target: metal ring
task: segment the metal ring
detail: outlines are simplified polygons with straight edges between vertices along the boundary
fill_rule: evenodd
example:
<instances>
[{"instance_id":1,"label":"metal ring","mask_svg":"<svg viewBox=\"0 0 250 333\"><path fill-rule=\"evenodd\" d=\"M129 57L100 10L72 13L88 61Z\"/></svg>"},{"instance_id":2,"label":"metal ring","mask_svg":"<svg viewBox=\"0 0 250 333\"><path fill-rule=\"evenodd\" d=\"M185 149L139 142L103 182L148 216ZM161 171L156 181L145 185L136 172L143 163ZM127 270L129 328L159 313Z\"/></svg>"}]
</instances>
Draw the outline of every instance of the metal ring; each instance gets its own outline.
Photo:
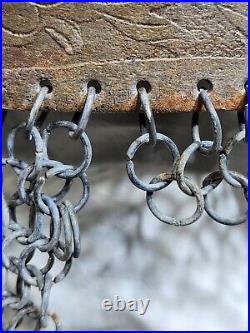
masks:
<instances>
[{"instance_id":1,"label":"metal ring","mask_svg":"<svg viewBox=\"0 0 250 333\"><path fill-rule=\"evenodd\" d=\"M184 172L186 164L188 161L191 155L201 148L201 142L197 141L199 142L194 142L186 148L184 152L181 155L179 161L176 168L177 182L179 187L186 195L193 196L193 193L189 186L186 183L186 177L184 176Z\"/></svg>"},{"instance_id":2,"label":"metal ring","mask_svg":"<svg viewBox=\"0 0 250 333\"><path fill-rule=\"evenodd\" d=\"M219 154L219 168L226 182L232 186L235 187L241 188L242 186L241 182L237 181L228 169L228 158L234 146L238 143L243 140L245 140L245 131L240 131L242 132L239 132L231 138L225 146L224 150Z\"/></svg>"},{"instance_id":3,"label":"metal ring","mask_svg":"<svg viewBox=\"0 0 250 333\"><path fill-rule=\"evenodd\" d=\"M207 213L211 218L221 224L227 225L230 226L237 225L243 223L247 220L248 214L247 212L244 214L236 218L227 218L218 214L212 209L211 204L209 204L207 196L213 189L212 187L204 196L204 202L205 202L204 206ZM248 183L246 178L240 174L236 172L230 171L230 174L239 182L240 182L244 191L244 195L247 201L248 195L247 191L248 189ZM203 181L202 186L207 186L212 185L212 180L214 176L218 177L220 172L214 172L206 177ZM223 180L223 175L221 174L220 173L221 181Z\"/></svg>"},{"instance_id":4,"label":"metal ring","mask_svg":"<svg viewBox=\"0 0 250 333\"><path fill-rule=\"evenodd\" d=\"M220 183L222 182L223 178L220 171L216 171L211 173L203 180L201 191L203 195L204 196L205 196L216 188L217 188Z\"/></svg>"},{"instance_id":5,"label":"metal ring","mask_svg":"<svg viewBox=\"0 0 250 333\"><path fill-rule=\"evenodd\" d=\"M194 184L186 177L185 180L186 185L190 187L189 188L192 192L194 197L195 197L197 202L197 206L196 210L193 215L187 218L181 219L177 219L172 217L166 216L160 212L155 203L153 198L154 192L151 192L147 191L147 193L146 197L148 206L151 211L155 217L159 219L161 221L168 224L178 226L182 226L189 225L195 222L200 218L203 213L204 209L204 201L203 196L199 188ZM170 181L176 180L177 182L177 178L175 174L170 175L168 174L164 174L156 177L152 179L150 183L157 183L159 179L165 178L168 181L172 180Z\"/></svg>"},{"instance_id":6,"label":"metal ring","mask_svg":"<svg viewBox=\"0 0 250 333\"><path fill-rule=\"evenodd\" d=\"M134 158L135 154L140 147L144 144L149 142L149 134L144 134L136 139L130 146L127 152L127 156L128 160L126 165L127 169L128 176L132 183L137 187L142 190L147 191L157 191L166 187L172 182L170 181L162 180L157 183L153 184L149 184L145 183L139 179L135 173L134 166L134 162L131 160ZM174 142L168 137L162 134L158 133L156 134L157 141L160 141L164 143L170 151L174 160L173 165L173 170L178 161L180 156L178 149Z\"/></svg>"},{"instance_id":7,"label":"metal ring","mask_svg":"<svg viewBox=\"0 0 250 333\"><path fill-rule=\"evenodd\" d=\"M29 176L33 169L33 165L25 169L22 173L20 173L17 184L19 197L22 201L28 205L32 205L33 194L31 190L27 190L25 187L25 183L29 180ZM62 201L64 197L68 192L73 182L73 178L66 178L65 181L64 185L60 191L51 197L57 204L61 199ZM57 166L65 166L61 163L53 160L45 160L41 163L42 167L47 167L47 168L51 167L55 168ZM87 181L86 179L81 179L81 176L80 178L84 186ZM67 167L64 168L67 169Z\"/></svg>"},{"instance_id":8,"label":"metal ring","mask_svg":"<svg viewBox=\"0 0 250 333\"><path fill-rule=\"evenodd\" d=\"M10 263L10 261L5 251L10 244L11 243L19 237L24 237L22 236L28 237L31 233L31 231L30 230L26 230L22 228L22 229L14 231L4 238L3 242L2 243L2 265L7 269L9 269Z\"/></svg>"},{"instance_id":9,"label":"metal ring","mask_svg":"<svg viewBox=\"0 0 250 333\"><path fill-rule=\"evenodd\" d=\"M71 224L68 212L64 204L63 203L58 207L60 213L61 221L63 226L64 240L63 245L64 243L63 249L59 247L54 247L53 251L57 259L61 261L66 261L72 256L73 250L72 237L72 233Z\"/></svg>"},{"instance_id":10,"label":"metal ring","mask_svg":"<svg viewBox=\"0 0 250 333\"><path fill-rule=\"evenodd\" d=\"M26 263L29 259L30 261L30 255L37 249L41 250L39 248L39 247L48 243L48 239L43 238L45 239L40 239L26 247L24 249L21 253L19 257L17 265L18 265L18 273L23 280L24 281L28 284L37 287L41 290L43 287L44 281L43 276L46 274L43 274L42 269L39 269L35 266Z\"/></svg>"},{"instance_id":11,"label":"metal ring","mask_svg":"<svg viewBox=\"0 0 250 333\"><path fill-rule=\"evenodd\" d=\"M45 152L44 150L44 146L43 141L38 129L34 126L33 126L31 130L31 135L34 140L35 148L36 152L35 153L36 157L35 164L38 169L40 163L43 158ZM16 135L18 131L26 127L26 123L21 123L21 124L13 128L10 132L7 138L7 155L11 162L12 161L18 161L18 159L16 159L15 154L14 148ZM13 167L13 168L18 175L22 172L22 168L18 167ZM7 162L8 164L8 159Z\"/></svg>"},{"instance_id":12,"label":"metal ring","mask_svg":"<svg viewBox=\"0 0 250 333\"><path fill-rule=\"evenodd\" d=\"M201 141L200 137L199 128L199 112L194 112L192 118L192 132L193 140L196 141L201 142L200 152L206 155L213 153L214 151L218 152L221 148L222 142L222 130L220 121L217 113L212 103L206 90L201 89L200 94L199 92L199 97L202 101L210 117L212 123L214 140L212 141Z\"/></svg>"},{"instance_id":13,"label":"metal ring","mask_svg":"<svg viewBox=\"0 0 250 333\"><path fill-rule=\"evenodd\" d=\"M86 171L90 164L92 157L92 148L89 140L88 137L84 131L83 133L81 133L79 137L83 145L83 162L77 167L72 167L72 169L69 169L58 174L57 176L61 178L71 178L76 177L79 173L84 172ZM43 132L43 141L45 146L47 147L49 137L53 129L58 128L65 128L74 133L77 129L78 128L76 124L66 121L58 121L51 123ZM48 160L49 160L49 158L46 150L45 154Z\"/></svg>"},{"instance_id":14,"label":"metal ring","mask_svg":"<svg viewBox=\"0 0 250 333\"><path fill-rule=\"evenodd\" d=\"M42 188L45 182L45 178L44 177L40 177L34 186L33 193L33 198L36 205L41 211L47 215L50 215L50 211L47 205L44 201L43 199L45 194L43 193L42 192ZM79 212L86 203L88 201L89 197L90 189L88 181L87 176L85 173L81 173L76 176L80 179L83 186L83 193L81 196L79 201L74 205L73 205L75 213ZM58 204L63 198L66 193L66 191L69 187L68 180L67 180L62 190L52 197L51 195L51 198L54 202Z\"/></svg>"},{"instance_id":15,"label":"metal ring","mask_svg":"<svg viewBox=\"0 0 250 333\"><path fill-rule=\"evenodd\" d=\"M79 224L75 214L73 205L70 202L66 201L61 204L59 208L63 223L64 235L64 242L61 242L59 247L55 247L53 251L56 257L61 261L65 261L69 260L71 256L78 258L80 254L81 246L80 235Z\"/></svg>"},{"instance_id":16,"label":"metal ring","mask_svg":"<svg viewBox=\"0 0 250 333\"><path fill-rule=\"evenodd\" d=\"M73 252L73 256L74 258L78 258L80 254L81 248L80 234L79 225L74 207L71 202L67 201L65 201L64 204L66 206L70 220L72 229L73 239L74 247Z\"/></svg>"}]
</instances>

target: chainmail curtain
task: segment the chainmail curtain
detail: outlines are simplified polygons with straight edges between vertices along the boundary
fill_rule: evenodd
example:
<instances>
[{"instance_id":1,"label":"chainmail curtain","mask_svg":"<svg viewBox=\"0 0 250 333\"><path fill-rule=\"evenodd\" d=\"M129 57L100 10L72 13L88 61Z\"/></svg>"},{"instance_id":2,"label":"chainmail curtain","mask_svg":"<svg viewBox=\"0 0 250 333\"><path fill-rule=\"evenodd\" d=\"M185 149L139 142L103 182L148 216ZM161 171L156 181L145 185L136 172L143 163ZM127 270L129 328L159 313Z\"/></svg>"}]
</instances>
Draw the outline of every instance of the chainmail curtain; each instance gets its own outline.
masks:
<instances>
[{"instance_id":1,"label":"chainmail curtain","mask_svg":"<svg viewBox=\"0 0 250 333\"><path fill-rule=\"evenodd\" d=\"M160 223L151 213L146 205L145 196L141 191L137 191L129 181L126 174L126 151L132 140L138 136L137 115L92 115L87 130L93 149L93 160L88 172L91 192L90 201L78 215L82 241L82 251L80 257L72 267L71 274L59 285L52 290L49 307L63 318L63 328L71 330L96 329L221 330L247 330L247 224L236 226L232 228L214 223L206 214L194 225L183 228L176 228ZM166 133L173 139L181 152L192 142L190 131L191 115L170 114L155 116L159 132ZM244 199L240 191L222 183L214 192L212 200L213 207L225 215L233 216L247 208ZM175 184L171 184L168 188L157 195L159 206L173 216L185 216L194 210L193 200L183 195ZM162 165L171 165L171 157L165 154L164 147L159 146L154 154L146 147L137 157L137 171L140 176L149 181L162 171ZM112 299L115 294L125 299L138 298L151 298L151 303L144 317L132 312L105 312L101 307L102 300L106 298ZM59 159L66 163L78 163L80 144L72 144L59 133L53 137L54 142L48 154L54 159ZM217 161L215 157L194 156L187 171L194 180L201 181L207 173L217 169ZM230 161L230 168L246 174L247 158L247 147L241 142L233 152ZM219 113L227 140L237 131L237 116L233 113ZM27 115L16 112L8 114L3 130L3 142L10 128L24 120ZM5 194L7 201L15 185L15 179L9 168L3 170ZM21 158L28 160L32 155L31 149L21 137L15 148ZM77 181L69 195L71 202L76 203L81 189L81 183ZM207 115L201 116L203 136L209 133ZM45 189L49 192L61 187L54 179ZM48 121L61 119L62 115L50 114ZM27 218L27 212L23 211L18 212L20 217ZM73 115L63 115L64 119L71 119ZM41 267L45 258L40 257Z\"/></svg>"}]
</instances>

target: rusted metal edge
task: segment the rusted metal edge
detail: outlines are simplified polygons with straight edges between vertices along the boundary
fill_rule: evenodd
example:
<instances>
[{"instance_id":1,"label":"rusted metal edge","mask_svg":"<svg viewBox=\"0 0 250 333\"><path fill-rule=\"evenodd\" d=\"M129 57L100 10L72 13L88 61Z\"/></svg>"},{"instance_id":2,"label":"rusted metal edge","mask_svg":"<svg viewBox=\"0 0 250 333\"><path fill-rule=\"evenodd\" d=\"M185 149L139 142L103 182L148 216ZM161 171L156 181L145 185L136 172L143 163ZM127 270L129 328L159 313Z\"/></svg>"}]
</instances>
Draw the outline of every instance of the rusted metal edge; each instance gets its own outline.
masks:
<instances>
[{"instance_id":1,"label":"rusted metal edge","mask_svg":"<svg viewBox=\"0 0 250 333\"><path fill-rule=\"evenodd\" d=\"M55 68L41 69L33 68L26 69L22 68L11 70L3 68L3 109L11 111L18 109L24 111L29 111L40 88L40 81L45 78L49 79L53 86L53 90L42 107L51 111L70 112L80 111L86 97L88 81L92 79L98 80L102 88L101 92L97 95L93 111L102 112L132 112L136 109L137 101L137 83L141 80L148 80L152 88L150 94L153 112L191 112L195 106L196 100L198 95L197 82L204 78L209 79L213 84L213 90L210 94L216 109L228 111L236 110L242 107L245 101L245 92L244 85L247 79L247 70L242 70L246 65L246 59L233 59L225 61L221 60L203 59L197 60L185 60L186 72L183 65L177 67L178 60L172 61L169 67L169 61L161 61L161 68L147 68L146 74L142 77L143 63L130 63L125 72L123 65L114 66L109 64L102 65L88 72L88 66L84 65L71 68ZM189 73L193 66L193 72L192 83L189 79ZM237 80L225 81L229 77L237 77ZM70 86L67 82L68 75L71 79ZM115 85L118 79L120 84ZM179 82L175 79L179 77ZM163 85L161 80L165 80Z\"/></svg>"}]
</instances>

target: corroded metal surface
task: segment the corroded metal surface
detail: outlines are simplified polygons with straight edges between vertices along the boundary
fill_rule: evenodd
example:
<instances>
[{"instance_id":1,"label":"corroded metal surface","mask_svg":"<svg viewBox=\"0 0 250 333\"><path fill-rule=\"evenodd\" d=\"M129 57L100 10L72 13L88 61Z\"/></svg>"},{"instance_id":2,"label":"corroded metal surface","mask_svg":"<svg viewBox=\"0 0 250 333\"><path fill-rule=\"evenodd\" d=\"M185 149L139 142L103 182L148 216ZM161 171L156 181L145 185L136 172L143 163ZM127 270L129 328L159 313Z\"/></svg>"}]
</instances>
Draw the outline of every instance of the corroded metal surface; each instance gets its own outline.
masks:
<instances>
[{"instance_id":1,"label":"corroded metal surface","mask_svg":"<svg viewBox=\"0 0 250 333\"><path fill-rule=\"evenodd\" d=\"M152 107L155 112L177 111L190 112L194 107L198 92L195 85L202 78L210 79L215 86L211 96L217 109L232 110L244 105L244 85L247 75L247 3L61 3L3 3L3 108L9 110L30 110L39 88L39 81L43 78L48 78L52 83L54 88L45 104L46 108L57 111L73 111L81 109L87 90L87 82L91 79L99 80L103 89L95 101L95 111L116 111L125 112L132 111L136 108L137 94L136 83L140 80L148 80L152 87L151 95Z\"/></svg>"}]
</instances>

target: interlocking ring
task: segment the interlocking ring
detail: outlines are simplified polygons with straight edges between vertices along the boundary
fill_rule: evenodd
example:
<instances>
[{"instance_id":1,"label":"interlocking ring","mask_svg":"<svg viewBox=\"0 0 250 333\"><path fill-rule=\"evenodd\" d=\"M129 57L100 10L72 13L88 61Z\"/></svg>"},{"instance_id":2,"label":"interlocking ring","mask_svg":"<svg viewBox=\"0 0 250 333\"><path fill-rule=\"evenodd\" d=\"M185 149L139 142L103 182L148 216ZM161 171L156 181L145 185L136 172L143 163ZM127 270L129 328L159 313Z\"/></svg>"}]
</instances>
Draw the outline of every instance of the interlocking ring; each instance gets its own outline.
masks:
<instances>
[{"instance_id":1,"label":"interlocking ring","mask_svg":"<svg viewBox=\"0 0 250 333\"><path fill-rule=\"evenodd\" d=\"M127 166L127 170L128 176L132 183L141 190L154 192L162 189L169 185L172 181L165 179L166 180L161 180L157 183L148 184L140 180L137 176L135 172L133 159L138 149L144 144L149 142L149 134L144 134L136 139L130 146L127 152L127 159L128 157ZM169 149L173 158L173 170L178 161L180 156L178 149L174 142L168 137L162 134L158 133L156 134L157 141L163 142L165 146Z\"/></svg>"},{"instance_id":2,"label":"interlocking ring","mask_svg":"<svg viewBox=\"0 0 250 333\"><path fill-rule=\"evenodd\" d=\"M233 218L229 218L222 216L221 216L212 209L211 205L208 201L208 194L223 180L223 176L220 172L216 171L218 172L214 172L209 175L204 179L202 184L202 188L205 188L210 187L210 188L204 196L205 205L205 209L208 215L214 220L221 224L231 226L240 224L246 221L248 216L247 212L242 215L238 217ZM248 199L248 182L246 178L242 175L241 174L236 172L230 171L230 175L240 183L243 189L246 200Z\"/></svg>"},{"instance_id":3,"label":"interlocking ring","mask_svg":"<svg viewBox=\"0 0 250 333\"><path fill-rule=\"evenodd\" d=\"M83 133L81 133L79 137L81 142L82 142L83 148L83 160L81 164L77 167L69 168L68 170L64 171L64 166L62 166L62 172L59 172L58 168L57 170L57 176L61 178L71 178L75 177L80 173L86 171L90 164L92 157L92 148L89 140L88 137L84 131ZM65 128L74 133L78 129L77 125L68 121L58 121L51 123L43 132L43 142L45 147L47 147L49 137L52 131L57 128ZM49 159L48 155L46 150L45 155L46 153L46 158Z\"/></svg>"},{"instance_id":4,"label":"interlocking ring","mask_svg":"<svg viewBox=\"0 0 250 333\"><path fill-rule=\"evenodd\" d=\"M231 173L228 168L228 158L234 146L241 141L245 140L245 130L239 132L231 138L225 146L223 150L219 155L219 168L226 182L232 186L241 188L242 187L242 183L236 179L234 177L234 173Z\"/></svg>"},{"instance_id":5,"label":"interlocking ring","mask_svg":"<svg viewBox=\"0 0 250 333\"><path fill-rule=\"evenodd\" d=\"M42 188L45 182L45 178L44 177L40 177L36 182L34 185L33 193L33 197L34 201L39 209L44 213L47 215L50 215L50 210L47 205L44 201L44 193L42 193ZM85 173L81 173L77 175L81 181L83 188L83 193L77 203L73 205L74 209L75 214L76 213L81 210L81 209L86 203L88 201L90 189L89 186L87 176ZM65 192L65 187L68 186L67 182L66 182L63 189L55 196L50 198L55 202L58 203L62 200Z\"/></svg>"},{"instance_id":6,"label":"interlocking ring","mask_svg":"<svg viewBox=\"0 0 250 333\"><path fill-rule=\"evenodd\" d=\"M80 253L81 246L80 241L80 234L79 225L76 216L74 212L74 207L67 201L60 205L59 209L63 224L64 238L64 249L59 247L54 249L54 253L57 258L62 261L66 261L70 259L71 255L76 258L79 257Z\"/></svg>"},{"instance_id":7,"label":"interlocking ring","mask_svg":"<svg viewBox=\"0 0 250 333\"><path fill-rule=\"evenodd\" d=\"M19 198L26 204L31 206L33 202L34 197L32 189L27 190L25 187L25 184L28 178L34 167L35 166L30 166L25 169L19 176L18 181L18 190ZM78 202L75 206L75 212L77 212L84 206L87 201L89 197L89 186L87 176L85 173L80 173L78 176L82 182L83 188L83 194ZM64 196L68 193L73 183L73 178L66 178L62 189L52 196L50 197L57 203L63 200ZM59 171L60 173L64 165L59 162L51 160L45 160L41 163L42 167L53 168L46 172L46 177L56 176L56 167L60 168ZM39 197L38 201L40 204L41 200L41 186L37 192ZM42 205L42 211L47 213L45 214L49 214L49 209ZM68 166L65 166L65 170L68 170ZM43 183L46 182L44 178Z\"/></svg>"},{"instance_id":8,"label":"interlocking ring","mask_svg":"<svg viewBox=\"0 0 250 333\"><path fill-rule=\"evenodd\" d=\"M181 219L174 218L172 217L166 216L160 212L155 203L153 197L154 192L147 191L147 193L146 197L148 206L151 211L155 217L159 219L161 221L168 224L178 226L182 226L189 225L197 221L201 216L204 210L204 201L203 196L199 188L194 184L186 177L185 178L185 183L189 188L192 193L192 194L196 199L197 203L197 207L196 210L193 215L187 218ZM174 180L178 181L177 180L176 174L162 174L158 176L157 176L152 179L150 183L157 183L159 180L164 179L164 180L169 182Z\"/></svg>"},{"instance_id":9,"label":"interlocking ring","mask_svg":"<svg viewBox=\"0 0 250 333\"><path fill-rule=\"evenodd\" d=\"M192 131L193 141L196 141L201 142L200 151L202 153L206 155L213 153L214 151L218 152L221 148L222 142L222 130L219 118L217 113L212 103L206 90L201 89L200 94L199 92L199 97L202 101L208 113L212 123L213 130L213 134L214 138L213 141L204 141L200 139L199 126L199 112L195 112L193 113L192 122Z\"/></svg>"},{"instance_id":10,"label":"interlocking ring","mask_svg":"<svg viewBox=\"0 0 250 333\"><path fill-rule=\"evenodd\" d=\"M7 154L9 161L9 163L7 159L7 163L14 165L16 163L17 166L13 166L13 168L18 175L22 172L24 166L25 169L29 165L22 161L17 162L19 161L18 160L15 156L15 152L14 148L16 135L19 130L26 128L26 123L21 123L21 124L13 128L10 132L7 138ZM40 165L44 156L45 151L44 150L44 146L42 138L38 130L34 125L31 130L31 136L34 141L35 147L35 153L36 157L35 162L36 169L40 169L41 167Z\"/></svg>"},{"instance_id":11,"label":"interlocking ring","mask_svg":"<svg viewBox=\"0 0 250 333\"><path fill-rule=\"evenodd\" d=\"M40 269L34 266L26 263L29 259L30 261L30 257L36 249L40 250L40 246L45 245L46 240L41 240L41 239L26 247L21 253L19 259L17 263L18 267L18 271L21 277L27 284L38 287L42 290L44 283L44 278L48 272L48 262L44 267ZM66 277L70 270L72 263L72 255L68 260L64 262L64 265L60 272L56 274L56 276L51 281L56 284L60 282ZM63 244L59 240L58 244L63 251ZM46 273L43 272L46 271Z\"/></svg>"},{"instance_id":12,"label":"interlocking ring","mask_svg":"<svg viewBox=\"0 0 250 333\"><path fill-rule=\"evenodd\" d=\"M189 186L189 185L186 184L186 178L184 175L185 166L192 154L199 150L202 144L201 142L197 141L198 142L194 142L186 148L184 152L181 155L179 161L178 165L177 163L176 172L177 180L179 188L186 194L190 196L193 196L193 193Z\"/></svg>"}]
</instances>

